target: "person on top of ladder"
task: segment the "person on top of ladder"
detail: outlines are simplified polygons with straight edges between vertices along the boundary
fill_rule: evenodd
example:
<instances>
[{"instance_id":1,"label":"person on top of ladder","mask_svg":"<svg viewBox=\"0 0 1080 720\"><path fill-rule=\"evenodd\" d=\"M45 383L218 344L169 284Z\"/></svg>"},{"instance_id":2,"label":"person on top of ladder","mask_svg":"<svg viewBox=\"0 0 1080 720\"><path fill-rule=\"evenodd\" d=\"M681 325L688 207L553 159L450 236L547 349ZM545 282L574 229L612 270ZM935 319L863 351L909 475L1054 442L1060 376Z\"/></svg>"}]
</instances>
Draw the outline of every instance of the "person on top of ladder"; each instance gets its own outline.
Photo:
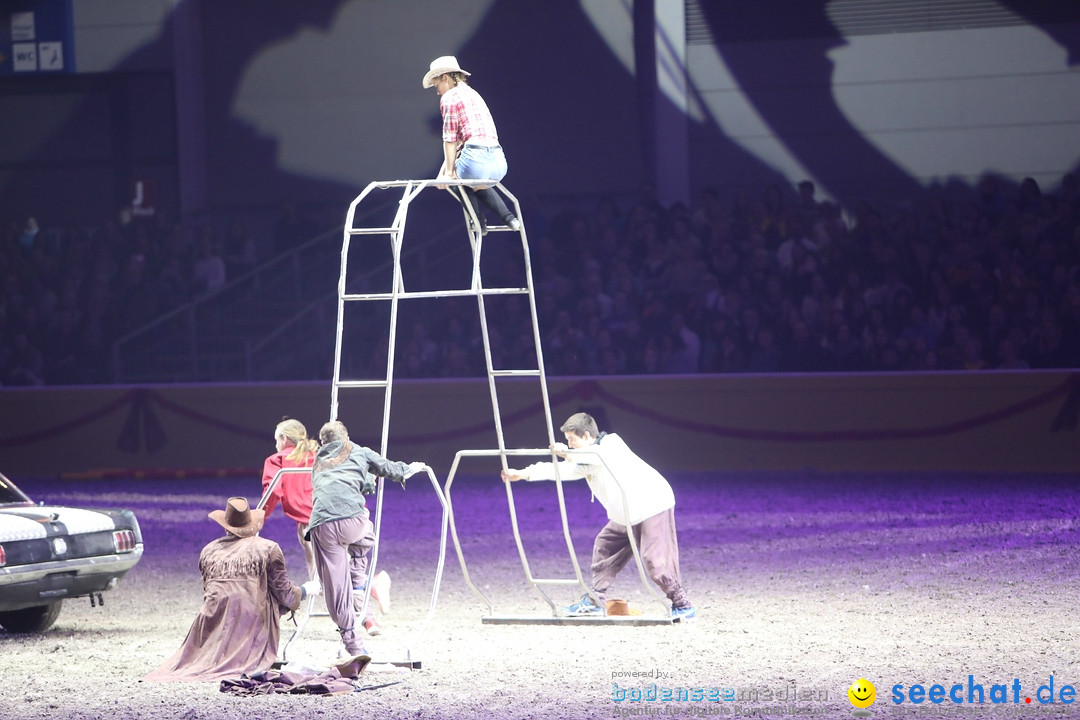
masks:
<instances>
[{"instance_id":1,"label":"person on top of ladder","mask_svg":"<svg viewBox=\"0 0 1080 720\"><path fill-rule=\"evenodd\" d=\"M616 433L599 433L595 418L581 411L569 417L559 430L565 434L566 444L556 443L552 450L565 460L557 465L559 480L585 479L597 500L605 507L609 520L595 538L591 567L591 588L601 603L617 575L633 558L627 527L631 527L646 572L670 600L672 619L686 620L696 617L696 612L681 581L677 538L674 515L675 498L671 486L662 475L634 453ZM552 462L538 462L521 470L508 469L502 472L503 481L532 480L554 480L556 469ZM587 593L575 604L562 608L562 614L570 616L602 615L604 611Z\"/></svg>"},{"instance_id":2,"label":"person on top of ladder","mask_svg":"<svg viewBox=\"0 0 1080 720\"><path fill-rule=\"evenodd\" d=\"M493 185L501 181L507 172L507 163L491 113L483 97L465 81L470 73L462 69L454 56L442 56L431 62L429 70L423 77L422 85L425 89L434 87L440 97L440 110L443 122L442 129L443 161L437 178L491 180ZM512 231L521 231L520 221L491 186L479 187L461 187L456 190L472 208L480 224L482 235L487 233L486 220L479 207L478 200L495 212Z\"/></svg>"}]
</instances>

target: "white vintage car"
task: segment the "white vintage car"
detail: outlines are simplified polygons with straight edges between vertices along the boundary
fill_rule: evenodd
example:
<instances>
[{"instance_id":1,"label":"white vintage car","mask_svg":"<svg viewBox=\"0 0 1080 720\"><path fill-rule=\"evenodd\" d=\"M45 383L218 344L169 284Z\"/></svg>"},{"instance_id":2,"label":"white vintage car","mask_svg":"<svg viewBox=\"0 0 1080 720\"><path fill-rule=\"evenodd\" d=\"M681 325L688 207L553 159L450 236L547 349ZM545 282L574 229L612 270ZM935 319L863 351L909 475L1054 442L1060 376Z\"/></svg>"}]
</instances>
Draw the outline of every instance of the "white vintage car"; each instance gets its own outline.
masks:
<instances>
[{"instance_id":1,"label":"white vintage car","mask_svg":"<svg viewBox=\"0 0 1080 720\"><path fill-rule=\"evenodd\" d=\"M142 535L135 514L130 510L82 509L58 506L37 505L0 472L0 625L9 632L41 632L51 627L58 617L63 600L87 595L92 605L103 605L102 593L115 587L128 571L138 563L143 553Z\"/></svg>"}]
</instances>

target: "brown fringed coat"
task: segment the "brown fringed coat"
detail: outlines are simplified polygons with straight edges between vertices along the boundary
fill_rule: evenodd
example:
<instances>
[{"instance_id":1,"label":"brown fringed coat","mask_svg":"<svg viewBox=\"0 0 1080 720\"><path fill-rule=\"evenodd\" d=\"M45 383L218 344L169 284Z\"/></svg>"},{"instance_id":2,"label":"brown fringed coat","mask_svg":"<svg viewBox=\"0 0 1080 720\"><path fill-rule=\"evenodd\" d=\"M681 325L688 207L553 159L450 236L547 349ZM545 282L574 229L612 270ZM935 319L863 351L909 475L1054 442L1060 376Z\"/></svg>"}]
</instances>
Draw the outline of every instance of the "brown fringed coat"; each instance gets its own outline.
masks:
<instances>
[{"instance_id":1,"label":"brown fringed coat","mask_svg":"<svg viewBox=\"0 0 1080 720\"><path fill-rule=\"evenodd\" d=\"M203 576L204 590L203 604L179 650L144 679L150 681L213 681L269 669L275 660L280 636L279 618L287 611L297 609L301 600L302 590L289 582L283 554L277 543L255 536L243 538L228 535L206 545L200 555L199 566Z\"/></svg>"}]
</instances>

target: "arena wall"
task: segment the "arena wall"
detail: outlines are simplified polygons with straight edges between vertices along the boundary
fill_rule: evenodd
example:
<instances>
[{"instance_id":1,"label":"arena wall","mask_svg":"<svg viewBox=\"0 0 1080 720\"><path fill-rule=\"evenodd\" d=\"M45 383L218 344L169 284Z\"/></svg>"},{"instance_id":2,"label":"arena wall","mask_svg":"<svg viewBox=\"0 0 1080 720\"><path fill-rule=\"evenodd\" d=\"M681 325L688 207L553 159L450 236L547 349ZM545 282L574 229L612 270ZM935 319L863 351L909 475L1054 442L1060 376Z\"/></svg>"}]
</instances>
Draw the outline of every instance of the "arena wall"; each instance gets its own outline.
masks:
<instances>
[{"instance_id":1,"label":"arena wall","mask_svg":"<svg viewBox=\"0 0 1080 720\"><path fill-rule=\"evenodd\" d=\"M647 460L666 471L732 470L1042 472L1075 472L1080 465L1076 428L1080 399L1080 373L1055 371L903 374L557 378L548 381L554 429L570 414L583 409L597 416L602 429L618 432ZM302 420L312 436L329 416L330 383L0 389L0 471L12 476L95 476L138 473L148 477L255 474L273 448L273 427L285 415ZM386 454L394 459L425 461L444 479L458 450L498 448L487 381L479 379L459 381L398 381L394 386ZM519 379L498 380L499 404L508 448L544 448L549 443L538 382ZM338 414L357 441L380 450L383 407L381 390L341 390ZM464 460L458 472L498 472L497 460Z\"/></svg>"}]
</instances>

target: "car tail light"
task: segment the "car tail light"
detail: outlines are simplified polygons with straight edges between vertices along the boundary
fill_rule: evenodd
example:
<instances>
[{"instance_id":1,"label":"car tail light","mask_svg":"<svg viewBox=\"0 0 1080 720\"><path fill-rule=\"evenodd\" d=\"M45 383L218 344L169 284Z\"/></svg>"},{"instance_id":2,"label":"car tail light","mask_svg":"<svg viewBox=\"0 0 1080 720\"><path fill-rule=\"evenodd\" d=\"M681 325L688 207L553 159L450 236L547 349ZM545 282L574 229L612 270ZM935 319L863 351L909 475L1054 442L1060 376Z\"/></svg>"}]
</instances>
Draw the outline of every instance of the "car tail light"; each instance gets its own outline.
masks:
<instances>
[{"instance_id":1,"label":"car tail light","mask_svg":"<svg viewBox=\"0 0 1080 720\"><path fill-rule=\"evenodd\" d=\"M6 552L3 546L4 545L0 545L0 568L6 564Z\"/></svg>"},{"instance_id":2,"label":"car tail light","mask_svg":"<svg viewBox=\"0 0 1080 720\"><path fill-rule=\"evenodd\" d=\"M113 542L115 551L119 553L124 552L130 552L134 550L136 546L135 533L131 530L121 530L113 532Z\"/></svg>"}]
</instances>

